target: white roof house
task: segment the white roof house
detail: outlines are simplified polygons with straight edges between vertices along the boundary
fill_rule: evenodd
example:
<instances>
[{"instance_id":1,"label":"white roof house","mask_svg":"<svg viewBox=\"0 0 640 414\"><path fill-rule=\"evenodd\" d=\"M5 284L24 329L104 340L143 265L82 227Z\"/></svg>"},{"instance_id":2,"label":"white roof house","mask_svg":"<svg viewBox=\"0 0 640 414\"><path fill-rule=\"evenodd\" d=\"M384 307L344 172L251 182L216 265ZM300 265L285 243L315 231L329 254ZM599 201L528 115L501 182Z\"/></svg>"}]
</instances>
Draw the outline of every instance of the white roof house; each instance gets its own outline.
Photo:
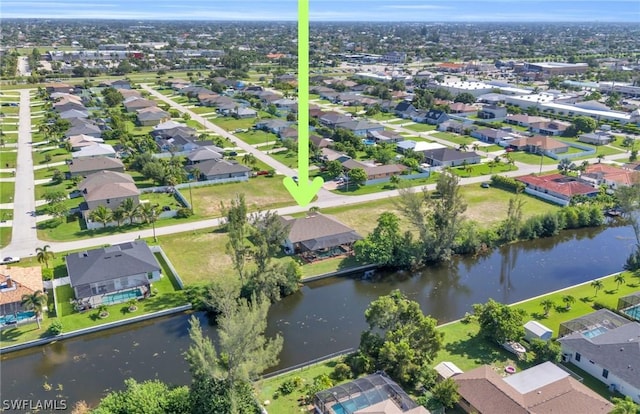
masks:
<instances>
[{"instance_id":1,"label":"white roof house","mask_svg":"<svg viewBox=\"0 0 640 414\"><path fill-rule=\"evenodd\" d=\"M93 145L83 147L78 151L72 153L73 158L97 157L101 157L105 156L110 157L115 157L116 152L112 146L107 144L97 143Z\"/></svg>"}]
</instances>

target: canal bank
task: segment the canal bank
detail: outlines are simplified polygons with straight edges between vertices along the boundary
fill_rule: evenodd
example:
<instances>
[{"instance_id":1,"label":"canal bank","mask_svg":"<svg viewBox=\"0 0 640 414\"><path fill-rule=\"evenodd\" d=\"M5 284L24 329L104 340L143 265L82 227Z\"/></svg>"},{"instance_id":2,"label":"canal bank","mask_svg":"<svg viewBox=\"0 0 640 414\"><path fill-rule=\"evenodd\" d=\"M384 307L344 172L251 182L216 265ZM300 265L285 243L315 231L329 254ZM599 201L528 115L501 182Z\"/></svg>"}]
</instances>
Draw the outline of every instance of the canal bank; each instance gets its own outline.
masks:
<instances>
[{"instance_id":1,"label":"canal bank","mask_svg":"<svg viewBox=\"0 0 640 414\"><path fill-rule=\"evenodd\" d=\"M403 291L409 298L418 302L425 313L433 316L442 324L459 319L476 303L484 303L490 298L505 303L511 303L586 282L619 271L634 244L633 231L628 227L564 231L557 237L517 243L497 249L489 255L476 258L457 258L451 262L414 272L380 272L371 280L348 276L321 279L303 284L301 291L274 304L269 311L267 336L278 334L285 338L279 365L269 371L273 372L359 345L360 334L366 327L364 311L371 301L396 289ZM73 401L83 399L95 404L109 390L122 389L124 380L131 377L139 381L156 378L175 385L189 384L191 379L183 355L190 345L188 315L178 314L83 336L2 356L2 391L6 398L20 398L28 394L36 398L46 398L52 394L42 388L43 381L64 386L64 396ZM215 328L210 326L204 314L196 313L206 335L216 340Z\"/></svg>"}]
</instances>

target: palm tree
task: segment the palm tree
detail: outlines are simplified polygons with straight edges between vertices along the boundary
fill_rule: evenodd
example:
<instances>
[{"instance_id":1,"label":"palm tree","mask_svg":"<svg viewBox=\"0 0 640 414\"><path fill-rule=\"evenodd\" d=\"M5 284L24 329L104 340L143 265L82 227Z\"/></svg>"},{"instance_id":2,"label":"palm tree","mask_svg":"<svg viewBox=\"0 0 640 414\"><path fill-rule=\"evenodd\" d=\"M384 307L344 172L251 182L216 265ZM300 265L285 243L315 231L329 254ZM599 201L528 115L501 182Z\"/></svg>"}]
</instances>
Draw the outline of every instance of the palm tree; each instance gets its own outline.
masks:
<instances>
[{"instance_id":1,"label":"palm tree","mask_svg":"<svg viewBox=\"0 0 640 414\"><path fill-rule=\"evenodd\" d=\"M133 198L126 198L122 203L120 207L124 214L124 219L128 219L130 225L133 221L133 220L136 215L138 209L138 205L135 202Z\"/></svg>"},{"instance_id":2,"label":"palm tree","mask_svg":"<svg viewBox=\"0 0 640 414\"><path fill-rule=\"evenodd\" d=\"M547 317L550 311L554 306L555 305L553 301L549 299L546 299L542 301L541 300L540 304L543 308L544 313L544 317Z\"/></svg>"},{"instance_id":3,"label":"palm tree","mask_svg":"<svg viewBox=\"0 0 640 414\"><path fill-rule=\"evenodd\" d=\"M93 221L98 222L103 224L103 228L106 228L107 224L113 219L113 213L110 209L103 205L99 205L89 214L89 218Z\"/></svg>"},{"instance_id":4,"label":"palm tree","mask_svg":"<svg viewBox=\"0 0 640 414\"><path fill-rule=\"evenodd\" d=\"M254 154L250 153L246 153L242 158L242 162L247 165L252 166L256 164L257 160Z\"/></svg>"},{"instance_id":5,"label":"palm tree","mask_svg":"<svg viewBox=\"0 0 640 414\"><path fill-rule=\"evenodd\" d=\"M615 290L619 290L619 286L624 283L626 282L626 280L623 274L621 272L614 277L614 281L615 281L617 286Z\"/></svg>"},{"instance_id":6,"label":"palm tree","mask_svg":"<svg viewBox=\"0 0 640 414\"><path fill-rule=\"evenodd\" d=\"M47 302L47 297L40 289L31 294L24 294L21 299L21 304L23 308L35 312L36 320L38 325L38 329L42 328L41 327L40 322L40 317L45 306Z\"/></svg>"},{"instance_id":7,"label":"palm tree","mask_svg":"<svg viewBox=\"0 0 640 414\"><path fill-rule=\"evenodd\" d=\"M576 302L576 300L573 296L569 295L564 295L562 298L562 300L565 304L565 308L566 310L570 310L572 304Z\"/></svg>"},{"instance_id":8,"label":"palm tree","mask_svg":"<svg viewBox=\"0 0 640 414\"><path fill-rule=\"evenodd\" d=\"M478 143L474 143L473 145L472 143L472 148L474 151L478 151L480 147Z\"/></svg>"},{"instance_id":9,"label":"palm tree","mask_svg":"<svg viewBox=\"0 0 640 414\"><path fill-rule=\"evenodd\" d=\"M55 258L55 254L51 251L48 249L50 249L50 245L44 245L46 246L36 248L37 259L39 263L44 263L47 269L48 267L49 269L49 260Z\"/></svg>"},{"instance_id":10,"label":"palm tree","mask_svg":"<svg viewBox=\"0 0 640 414\"><path fill-rule=\"evenodd\" d=\"M151 223L152 225L154 242L158 242L157 241L155 230L155 223L157 220L160 213L158 209L158 205L151 205L150 203L146 203L140 206L140 214L146 224Z\"/></svg>"},{"instance_id":11,"label":"palm tree","mask_svg":"<svg viewBox=\"0 0 640 414\"><path fill-rule=\"evenodd\" d=\"M492 174L492 172L496 165L496 161L494 160L490 160L487 164L490 170L490 174Z\"/></svg>"},{"instance_id":12,"label":"palm tree","mask_svg":"<svg viewBox=\"0 0 640 414\"><path fill-rule=\"evenodd\" d=\"M126 216L126 215L122 207L119 207L113 211L113 219L117 221L117 226L120 227L121 223L125 220Z\"/></svg>"},{"instance_id":13,"label":"palm tree","mask_svg":"<svg viewBox=\"0 0 640 414\"><path fill-rule=\"evenodd\" d=\"M624 398L613 398L612 400L615 405L612 411L610 411L610 414L635 414L640 413L640 407L633 401L631 397L627 396Z\"/></svg>"},{"instance_id":14,"label":"palm tree","mask_svg":"<svg viewBox=\"0 0 640 414\"><path fill-rule=\"evenodd\" d=\"M591 282L590 286L594 288L595 290L595 296L597 296L599 290L603 288L603 282L600 280L595 280Z\"/></svg>"},{"instance_id":15,"label":"palm tree","mask_svg":"<svg viewBox=\"0 0 640 414\"><path fill-rule=\"evenodd\" d=\"M463 143L459 145L458 150L461 151L467 151L468 149L468 145L465 143Z\"/></svg>"}]
</instances>

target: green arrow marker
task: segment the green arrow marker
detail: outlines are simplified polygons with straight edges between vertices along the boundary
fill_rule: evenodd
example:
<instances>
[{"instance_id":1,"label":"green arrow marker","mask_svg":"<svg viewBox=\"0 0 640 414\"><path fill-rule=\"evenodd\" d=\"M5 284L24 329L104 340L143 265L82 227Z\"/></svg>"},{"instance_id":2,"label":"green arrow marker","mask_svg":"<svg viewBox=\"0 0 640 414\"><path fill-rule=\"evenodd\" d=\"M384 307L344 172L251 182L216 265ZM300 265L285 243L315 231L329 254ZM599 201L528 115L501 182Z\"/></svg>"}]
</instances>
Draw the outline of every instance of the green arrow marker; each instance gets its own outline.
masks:
<instances>
[{"instance_id":1,"label":"green arrow marker","mask_svg":"<svg viewBox=\"0 0 640 414\"><path fill-rule=\"evenodd\" d=\"M290 177L285 177L283 181L286 188L301 207L309 204L322 186L324 181L320 176L309 182L309 0L298 0L298 127L298 184Z\"/></svg>"}]
</instances>

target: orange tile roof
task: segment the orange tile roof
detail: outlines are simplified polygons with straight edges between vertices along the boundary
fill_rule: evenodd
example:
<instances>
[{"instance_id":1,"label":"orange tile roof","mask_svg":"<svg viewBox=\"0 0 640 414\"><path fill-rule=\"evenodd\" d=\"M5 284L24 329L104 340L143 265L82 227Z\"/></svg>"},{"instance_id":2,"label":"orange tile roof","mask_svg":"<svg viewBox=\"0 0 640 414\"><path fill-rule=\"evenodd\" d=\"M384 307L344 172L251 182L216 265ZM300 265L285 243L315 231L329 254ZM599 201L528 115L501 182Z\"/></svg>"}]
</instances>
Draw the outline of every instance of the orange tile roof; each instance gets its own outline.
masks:
<instances>
[{"instance_id":1,"label":"orange tile roof","mask_svg":"<svg viewBox=\"0 0 640 414\"><path fill-rule=\"evenodd\" d=\"M631 170L628 170L607 164L594 164L587 166L585 172L587 174L601 174L605 180L612 181L619 184L629 186L634 184L640 182L640 172Z\"/></svg>"},{"instance_id":2,"label":"orange tile roof","mask_svg":"<svg viewBox=\"0 0 640 414\"><path fill-rule=\"evenodd\" d=\"M41 267L13 267L4 265L0 265L0 283L5 283L10 276L12 283L16 285L17 289L0 291L0 305L12 303L16 302L20 302L24 294L31 294L38 290L44 291Z\"/></svg>"},{"instance_id":3,"label":"orange tile roof","mask_svg":"<svg viewBox=\"0 0 640 414\"><path fill-rule=\"evenodd\" d=\"M585 195L599 192L599 190L591 186L578 181L574 178L565 176L561 174L550 174L552 175L539 176L529 175L516 178L518 180L526 184L529 184L559 194L569 197L577 195Z\"/></svg>"}]
</instances>

